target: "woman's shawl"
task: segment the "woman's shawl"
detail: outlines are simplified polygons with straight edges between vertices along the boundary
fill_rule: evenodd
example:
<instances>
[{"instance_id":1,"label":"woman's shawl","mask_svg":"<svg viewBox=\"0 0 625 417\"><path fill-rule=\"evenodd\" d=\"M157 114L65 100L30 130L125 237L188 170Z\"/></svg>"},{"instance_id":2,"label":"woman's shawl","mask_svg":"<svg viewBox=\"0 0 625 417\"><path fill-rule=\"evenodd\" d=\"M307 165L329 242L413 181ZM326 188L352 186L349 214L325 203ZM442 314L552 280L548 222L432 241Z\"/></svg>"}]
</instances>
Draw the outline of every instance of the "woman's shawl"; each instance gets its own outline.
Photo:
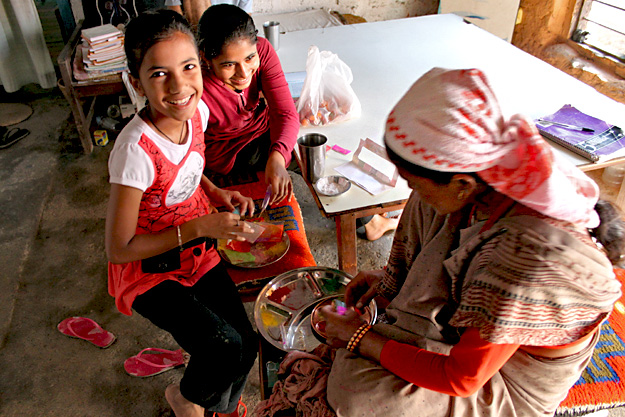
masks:
<instances>
[{"instance_id":1,"label":"woman's shawl","mask_svg":"<svg viewBox=\"0 0 625 417\"><path fill-rule=\"evenodd\" d=\"M458 305L449 323L456 327L478 327L482 338L490 342L540 346L554 346L570 343L593 331L611 311L614 303L621 296L620 284L615 278L611 264L586 233L565 222L551 219L522 215L499 220L490 230L466 239L445 264L452 281L452 297Z\"/></svg>"}]
</instances>

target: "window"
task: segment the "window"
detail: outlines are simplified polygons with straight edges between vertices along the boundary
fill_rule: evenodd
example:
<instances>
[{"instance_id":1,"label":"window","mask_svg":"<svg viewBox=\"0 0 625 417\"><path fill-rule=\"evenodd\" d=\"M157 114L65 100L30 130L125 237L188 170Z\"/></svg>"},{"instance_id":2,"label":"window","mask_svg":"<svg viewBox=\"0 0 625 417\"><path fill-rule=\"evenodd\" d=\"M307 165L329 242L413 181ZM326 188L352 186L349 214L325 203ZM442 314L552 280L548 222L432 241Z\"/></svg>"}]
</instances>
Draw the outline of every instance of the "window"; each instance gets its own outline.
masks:
<instances>
[{"instance_id":1,"label":"window","mask_svg":"<svg viewBox=\"0 0 625 417\"><path fill-rule=\"evenodd\" d=\"M572 35L573 40L597 49L622 61L625 62L625 0L583 0L579 13L576 28Z\"/></svg>"}]
</instances>

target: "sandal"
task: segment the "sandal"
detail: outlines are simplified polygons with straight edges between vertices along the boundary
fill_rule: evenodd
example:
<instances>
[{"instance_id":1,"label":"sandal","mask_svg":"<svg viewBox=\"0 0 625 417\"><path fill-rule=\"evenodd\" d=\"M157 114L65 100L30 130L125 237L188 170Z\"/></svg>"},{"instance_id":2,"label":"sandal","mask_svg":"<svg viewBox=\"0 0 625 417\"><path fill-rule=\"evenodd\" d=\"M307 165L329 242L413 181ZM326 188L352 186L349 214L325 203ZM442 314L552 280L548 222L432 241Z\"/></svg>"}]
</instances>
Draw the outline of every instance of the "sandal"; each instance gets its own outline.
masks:
<instances>
[{"instance_id":1,"label":"sandal","mask_svg":"<svg viewBox=\"0 0 625 417\"><path fill-rule=\"evenodd\" d=\"M246 417L247 413L247 408L246 404L242 401L242 397L241 397L238 402L237 407L237 413L240 407L243 407L243 414L239 413L239 417ZM212 417L217 417L220 415L216 412L213 412Z\"/></svg>"},{"instance_id":2,"label":"sandal","mask_svg":"<svg viewBox=\"0 0 625 417\"><path fill-rule=\"evenodd\" d=\"M11 129L7 129L4 127L0 127L0 149L4 149L12 145L21 139L25 137L30 133L29 130L15 127Z\"/></svg>"},{"instance_id":3,"label":"sandal","mask_svg":"<svg viewBox=\"0 0 625 417\"><path fill-rule=\"evenodd\" d=\"M129 375L137 377L147 377L157 375L185 364L185 357L182 348L174 351L156 348L147 348L142 350L136 355L129 358L124 361L124 368Z\"/></svg>"},{"instance_id":4,"label":"sandal","mask_svg":"<svg viewBox=\"0 0 625 417\"><path fill-rule=\"evenodd\" d=\"M60 322L57 326L57 329L62 333L70 337L83 339L101 348L108 348L116 339L115 335L110 332L103 329L100 325L90 318L82 317L69 317Z\"/></svg>"}]
</instances>

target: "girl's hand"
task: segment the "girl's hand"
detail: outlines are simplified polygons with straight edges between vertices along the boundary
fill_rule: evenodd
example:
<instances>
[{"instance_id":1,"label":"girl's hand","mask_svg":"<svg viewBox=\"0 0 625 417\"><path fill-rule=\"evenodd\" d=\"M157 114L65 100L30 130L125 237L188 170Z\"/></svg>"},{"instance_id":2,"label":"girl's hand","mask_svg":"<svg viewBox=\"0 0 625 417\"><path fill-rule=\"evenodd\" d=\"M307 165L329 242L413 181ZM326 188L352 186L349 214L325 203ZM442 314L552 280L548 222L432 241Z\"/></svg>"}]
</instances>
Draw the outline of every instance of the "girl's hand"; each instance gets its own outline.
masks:
<instances>
[{"instance_id":1,"label":"girl's hand","mask_svg":"<svg viewBox=\"0 0 625 417\"><path fill-rule=\"evenodd\" d=\"M242 217L246 215L252 216L254 212L254 203L252 198L243 196L240 192L236 191L225 190L220 188L216 188L211 191L209 197L213 206L225 206L228 211L233 212L237 206Z\"/></svg>"},{"instance_id":2,"label":"girl's hand","mask_svg":"<svg viewBox=\"0 0 625 417\"><path fill-rule=\"evenodd\" d=\"M326 325L325 330L327 339L326 340L327 344L336 348L345 348L353 335L364 322L353 308L349 308L344 315L339 314L334 308L333 306L328 305L321 308L320 312L322 316L326 321Z\"/></svg>"},{"instance_id":3,"label":"girl's hand","mask_svg":"<svg viewBox=\"0 0 625 417\"><path fill-rule=\"evenodd\" d=\"M350 281L346 288L345 299L346 305L349 307L354 307L359 310L362 310L364 306L368 305L371 300L377 295L376 289L377 285L382 279L384 275L384 270L376 270L372 271L360 271L355 278Z\"/></svg>"},{"instance_id":4,"label":"girl's hand","mask_svg":"<svg viewBox=\"0 0 625 417\"><path fill-rule=\"evenodd\" d=\"M274 204L280 202L286 198L290 199L293 189L291 179L285 167L285 161L282 155L278 151L273 151L270 155L266 165L265 174L265 183L272 185L272 194L270 204Z\"/></svg>"},{"instance_id":5,"label":"girl's hand","mask_svg":"<svg viewBox=\"0 0 625 417\"><path fill-rule=\"evenodd\" d=\"M246 239L238 235L238 233L249 233L253 232L252 228L247 225L241 220L238 214L227 212L221 212L219 213L208 214L190 221L189 223L193 222L197 222L199 236L203 236L220 239L230 239L242 241Z\"/></svg>"}]
</instances>

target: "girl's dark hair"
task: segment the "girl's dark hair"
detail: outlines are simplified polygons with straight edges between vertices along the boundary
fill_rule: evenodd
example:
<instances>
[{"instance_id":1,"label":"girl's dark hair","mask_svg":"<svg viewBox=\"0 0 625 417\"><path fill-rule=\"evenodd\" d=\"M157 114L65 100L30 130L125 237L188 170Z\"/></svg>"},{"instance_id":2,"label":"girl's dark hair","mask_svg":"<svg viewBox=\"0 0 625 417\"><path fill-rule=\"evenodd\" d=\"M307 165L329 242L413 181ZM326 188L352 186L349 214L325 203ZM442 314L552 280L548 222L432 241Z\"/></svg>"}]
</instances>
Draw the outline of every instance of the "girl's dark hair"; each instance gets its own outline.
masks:
<instances>
[{"instance_id":1,"label":"girl's dark hair","mask_svg":"<svg viewBox=\"0 0 625 417\"><path fill-rule=\"evenodd\" d=\"M617 207L608 201L600 199L594 207L600 218L600 224L597 228L589 229L590 233L603 248L609 260L614 264L624 261L622 258L625 254L625 222L623 219L623 215ZM439 184L448 184L457 172L442 172L428 169L411 163L402 158L393 151L387 145L386 150L391 161L398 166L419 177L426 178ZM478 181L483 182L476 173L466 173L474 176Z\"/></svg>"},{"instance_id":2,"label":"girl's dark hair","mask_svg":"<svg viewBox=\"0 0 625 417\"><path fill-rule=\"evenodd\" d=\"M180 14L172 10L164 9L149 11L141 13L127 24L125 31L124 47L128 62L128 66L130 73L133 77L138 78L141 64L148 50L157 43L169 39L178 32L188 35L191 41L195 44L195 38L192 30L187 20Z\"/></svg>"},{"instance_id":3,"label":"girl's dark hair","mask_svg":"<svg viewBox=\"0 0 625 417\"><path fill-rule=\"evenodd\" d=\"M590 230L591 235L602 245L606 254L610 261L614 264L620 263L625 252L625 223L622 212L616 206L610 202L605 200L599 200L594 207L600 218L600 225L596 228Z\"/></svg>"},{"instance_id":4,"label":"girl's dark hair","mask_svg":"<svg viewBox=\"0 0 625 417\"><path fill-rule=\"evenodd\" d=\"M257 44L257 31L250 15L240 8L236 6L228 4L219 4L210 7L204 12L200 19L198 26L198 39L199 47L206 59L212 59L220 55L224 46L231 42L242 38L247 39L253 44Z\"/></svg>"}]
</instances>

